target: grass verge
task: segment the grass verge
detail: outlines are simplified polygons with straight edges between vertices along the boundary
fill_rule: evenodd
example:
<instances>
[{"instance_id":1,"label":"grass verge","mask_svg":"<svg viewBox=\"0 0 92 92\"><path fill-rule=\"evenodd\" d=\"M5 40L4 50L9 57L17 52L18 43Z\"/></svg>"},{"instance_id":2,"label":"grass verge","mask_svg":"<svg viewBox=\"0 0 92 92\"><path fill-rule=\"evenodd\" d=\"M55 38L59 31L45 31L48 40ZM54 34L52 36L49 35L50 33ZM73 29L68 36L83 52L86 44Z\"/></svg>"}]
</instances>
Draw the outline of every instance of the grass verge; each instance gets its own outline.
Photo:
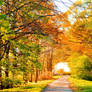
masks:
<instances>
[{"instance_id":1,"label":"grass verge","mask_svg":"<svg viewBox=\"0 0 92 92\"><path fill-rule=\"evenodd\" d=\"M83 79L72 78L70 77L69 79L72 84L72 88L73 87L75 92L92 92L92 81L83 80Z\"/></svg>"},{"instance_id":2,"label":"grass verge","mask_svg":"<svg viewBox=\"0 0 92 92\"><path fill-rule=\"evenodd\" d=\"M56 79L60 78L62 76L52 76L54 77L50 80L47 80L39 81L36 83L29 83L23 86L22 84L20 87L8 89L0 90L0 92L41 92L48 84L52 82Z\"/></svg>"}]
</instances>

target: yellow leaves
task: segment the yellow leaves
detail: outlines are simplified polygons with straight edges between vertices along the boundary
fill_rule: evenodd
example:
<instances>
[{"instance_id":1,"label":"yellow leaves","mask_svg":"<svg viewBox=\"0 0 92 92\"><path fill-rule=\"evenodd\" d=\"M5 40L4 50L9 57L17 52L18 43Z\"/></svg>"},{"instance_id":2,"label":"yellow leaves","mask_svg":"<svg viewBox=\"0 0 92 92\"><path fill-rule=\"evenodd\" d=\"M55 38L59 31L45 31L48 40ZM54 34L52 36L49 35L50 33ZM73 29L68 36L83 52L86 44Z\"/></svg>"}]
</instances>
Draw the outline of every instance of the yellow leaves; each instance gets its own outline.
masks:
<instances>
[{"instance_id":1,"label":"yellow leaves","mask_svg":"<svg viewBox=\"0 0 92 92\"><path fill-rule=\"evenodd\" d=\"M8 31L3 27L1 27L0 30L1 32L6 33Z\"/></svg>"},{"instance_id":2,"label":"yellow leaves","mask_svg":"<svg viewBox=\"0 0 92 92\"><path fill-rule=\"evenodd\" d=\"M88 21L86 24L87 26L85 27L89 30L92 30L92 17L90 17L89 16Z\"/></svg>"},{"instance_id":3,"label":"yellow leaves","mask_svg":"<svg viewBox=\"0 0 92 92\"><path fill-rule=\"evenodd\" d=\"M84 11L83 10L80 14L81 17L85 17L86 12Z\"/></svg>"},{"instance_id":4,"label":"yellow leaves","mask_svg":"<svg viewBox=\"0 0 92 92\"><path fill-rule=\"evenodd\" d=\"M48 5L44 2L40 2L41 5L45 7L46 6Z\"/></svg>"},{"instance_id":5,"label":"yellow leaves","mask_svg":"<svg viewBox=\"0 0 92 92\"><path fill-rule=\"evenodd\" d=\"M54 9L54 4L52 3L50 3L49 6L50 9Z\"/></svg>"},{"instance_id":6,"label":"yellow leaves","mask_svg":"<svg viewBox=\"0 0 92 92\"><path fill-rule=\"evenodd\" d=\"M58 74L63 74L64 72L64 70L62 69L60 69L56 71Z\"/></svg>"},{"instance_id":7,"label":"yellow leaves","mask_svg":"<svg viewBox=\"0 0 92 92\"><path fill-rule=\"evenodd\" d=\"M5 44L5 39L3 37L2 40L3 44Z\"/></svg>"},{"instance_id":8,"label":"yellow leaves","mask_svg":"<svg viewBox=\"0 0 92 92\"><path fill-rule=\"evenodd\" d=\"M64 13L67 15L71 14L71 11L68 10Z\"/></svg>"},{"instance_id":9,"label":"yellow leaves","mask_svg":"<svg viewBox=\"0 0 92 92\"><path fill-rule=\"evenodd\" d=\"M84 3L80 0L79 2L79 0L74 3L77 5L82 5Z\"/></svg>"},{"instance_id":10,"label":"yellow leaves","mask_svg":"<svg viewBox=\"0 0 92 92\"><path fill-rule=\"evenodd\" d=\"M4 33L4 37L3 35L2 40L3 44L5 44L5 41L8 40L7 34L6 36Z\"/></svg>"},{"instance_id":11,"label":"yellow leaves","mask_svg":"<svg viewBox=\"0 0 92 92\"><path fill-rule=\"evenodd\" d=\"M79 10L75 9L75 13L79 12L77 11Z\"/></svg>"},{"instance_id":12,"label":"yellow leaves","mask_svg":"<svg viewBox=\"0 0 92 92\"><path fill-rule=\"evenodd\" d=\"M62 27L69 27L70 25L69 21L68 23L64 23L63 22Z\"/></svg>"},{"instance_id":13,"label":"yellow leaves","mask_svg":"<svg viewBox=\"0 0 92 92\"><path fill-rule=\"evenodd\" d=\"M8 40L8 38L6 34L7 33L7 29L4 27L0 27L0 31L2 36L3 34L2 39L3 44L5 44L5 40Z\"/></svg>"}]
</instances>

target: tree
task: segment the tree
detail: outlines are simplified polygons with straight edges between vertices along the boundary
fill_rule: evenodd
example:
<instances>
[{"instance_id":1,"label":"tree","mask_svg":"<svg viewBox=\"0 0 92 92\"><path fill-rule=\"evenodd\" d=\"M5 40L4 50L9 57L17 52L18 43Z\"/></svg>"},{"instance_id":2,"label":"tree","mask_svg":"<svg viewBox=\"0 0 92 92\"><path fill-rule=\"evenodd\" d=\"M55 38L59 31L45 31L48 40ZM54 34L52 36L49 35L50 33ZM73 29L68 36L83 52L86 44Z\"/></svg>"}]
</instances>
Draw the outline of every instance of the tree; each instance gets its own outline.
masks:
<instances>
[{"instance_id":1,"label":"tree","mask_svg":"<svg viewBox=\"0 0 92 92\"><path fill-rule=\"evenodd\" d=\"M0 5L1 3L4 5L0 6L1 12L2 13L0 16L0 26L1 30L0 35L0 63L1 63L0 67L1 67L5 68L5 72L4 70L6 77L4 78L9 77L9 72L11 71L13 74L14 76L14 71L18 71L19 70L26 73L26 74L30 71L30 67L32 71L31 63L34 67L33 71L34 70L37 70L33 72L36 72L36 81L35 79L36 83L38 79L38 70L40 70L41 66L39 62L38 63L38 59L40 51L39 39L43 37L41 36L45 36L45 34L42 29L40 23L39 25L39 21L41 21L45 22L46 19L48 19L47 16L54 16L51 14L52 15L48 14L52 11L53 7L53 5L46 4L49 2L45 0L28 0L27 2L24 0L21 1L17 0L4 0L4 3L3 0L1 2L0 0ZM2 74L2 71L0 68L0 78ZM0 79L1 79L0 81L2 81L1 77ZM28 65L29 62L29 67ZM2 82L1 85L2 87ZM10 55L11 54L13 55ZM21 57L23 58L20 58Z\"/></svg>"},{"instance_id":2,"label":"tree","mask_svg":"<svg viewBox=\"0 0 92 92\"><path fill-rule=\"evenodd\" d=\"M92 77L90 73L91 73L92 69L92 62L90 58L88 56L84 55L81 56L77 54L75 54L71 56L68 60L70 61L69 65L71 70L72 77L82 78L83 79L92 80Z\"/></svg>"}]
</instances>

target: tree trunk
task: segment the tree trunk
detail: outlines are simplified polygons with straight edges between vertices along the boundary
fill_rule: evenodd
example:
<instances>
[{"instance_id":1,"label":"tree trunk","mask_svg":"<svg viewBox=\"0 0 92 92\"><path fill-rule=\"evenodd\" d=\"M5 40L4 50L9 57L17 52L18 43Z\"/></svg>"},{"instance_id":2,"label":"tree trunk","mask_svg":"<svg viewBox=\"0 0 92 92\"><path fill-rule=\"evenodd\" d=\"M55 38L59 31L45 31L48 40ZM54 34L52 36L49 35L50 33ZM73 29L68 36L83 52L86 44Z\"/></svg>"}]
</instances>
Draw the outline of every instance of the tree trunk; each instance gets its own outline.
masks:
<instances>
[{"instance_id":1,"label":"tree trunk","mask_svg":"<svg viewBox=\"0 0 92 92\"><path fill-rule=\"evenodd\" d=\"M31 72L30 78L30 82L34 81L33 80L33 74Z\"/></svg>"},{"instance_id":2,"label":"tree trunk","mask_svg":"<svg viewBox=\"0 0 92 92\"><path fill-rule=\"evenodd\" d=\"M36 73L35 82L36 84L38 80L38 69L36 69Z\"/></svg>"},{"instance_id":3,"label":"tree trunk","mask_svg":"<svg viewBox=\"0 0 92 92\"><path fill-rule=\"evenodd\" d=\"M0 89L3 89L2 82L2 74L1 65L0 67Z\"/></svg>"},{"instance_id":4,"label":"tree trunk","mask_svg":"<svg viewBox=\"0 0 92 92\"><path fill-rule=\"evenodd\" d=\"M12 79L15 80L15 72L12 72Z\"/></svg>"},{"instance_id":5,"label":"tree trunk","mask_svg":"<svg viewBox=\"0 0 92 92\"><path fill-rule=\"evenodd\" d=\"M47 70L48 72L47 73L49 74L47 75L50 80L52 77L52 66L53 54L53 48L52 51L49 52L48 55L49 56L47 62Z\"/></svg>"},{"instance_id":6,"label":"tree trunk","mask_svg":"<svg viewBox=\"0 0 92 92\"><path fill-rule=\"evenodd\" d=\"M3 89L2 80L2 67L1 69L2 66L0 64L0 89ZM7 45L6 45L2 48L4 49L3 53L0 57L0 63L3 58L6 52L6 49ZM1 52L0 53L2 53L2 49ZM1 48L0 47L0 49L1 49Z\"/></svg>"},{"instance_id":7,"label":"tree trunk","mask_svg":"<svg viewBox=\"0 0 92 92\"><path fill-rule=\"evenodd\" d=\"M6 77L9 77L9 70L10 69L6 68L5 73Z\"/></svg>"},{"instance_id":8,"label":"tree trunk","mask_svg":"<svg viewBox=\"0 0 92 92\"><path fill-rule=\"evenodd\" d=\"M52 49L50 57L50 70L52 73L52 67L53 55L53 49Z\"/></svg>"},{"instance_id":9,"label":"tree trunk","mask_svg":"<svg viewBox=\"0 0 92 92\"><path fill-rule=\"evenodd\" d=\"M9 56L10 44L7 45L6 53L6 57L7 63L5 73L7 78L8 76L9 78Z\"/></svg>"}]
</instances>

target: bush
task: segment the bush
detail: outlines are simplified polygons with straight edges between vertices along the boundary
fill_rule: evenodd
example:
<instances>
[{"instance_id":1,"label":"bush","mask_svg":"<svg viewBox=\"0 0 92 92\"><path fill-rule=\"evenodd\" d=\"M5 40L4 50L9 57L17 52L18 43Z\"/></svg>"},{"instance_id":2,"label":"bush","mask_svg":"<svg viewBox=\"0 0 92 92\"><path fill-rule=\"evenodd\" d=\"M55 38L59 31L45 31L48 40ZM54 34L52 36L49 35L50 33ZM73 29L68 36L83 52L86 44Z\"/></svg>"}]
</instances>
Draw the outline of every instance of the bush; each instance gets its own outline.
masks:
<instances>
[{"instance_id":1,"label":"bush","mask_svg":"<svg viewBox=\"0 0 92 92\"><path fill-rule=\"evenodd\" d=\"M84 55L80 56L75 56L77 57L74 56L70 58L69 57L70 63L69 64L71 71L72 77L84 79L88 80L92 80L91 69L92 71L92 64L91 60L88 56Z\"/></svg>"},{"instance_id":2,"label":"bush","mask_svg":"<svg viewBox=\"0 0 92 92\"><path fill-rule=\"evenodd\" d=\"M69 80L72 84L72 86L75 91L76 92L92 92L92 81L85 80L83 79L71 78L70 76Z\"/></svg>"},{"instance_id":3,"label":"bush","mask_svg":"<svg viewBox=\"0 0 92 92\"><path fill-rule=\"evenodd\" d=\"M12 88L13 86L13 81L9 78L5 78L7 79L2 79L2 84L3 88Z\"/></svg>"},{"instance_id":4,"label":"bush","mask_svg":"<svg viewBox=\"0 0 92 92\"><path fill-rule=\"evenodd\" d=\"M12 88L16 86L21 84L21 81L19 80L12 80L9 78L4 78L6 79L2 79L2 85L4 89L7 88Z\"/></svg>"},{"instance_id":5,"label":"bush","mask_svg":"<svg viewBox=\"0 0 92 92\"><path fill-rule=\"evenodd\" d=\"M13 80L13 84L14 88L16 86L22 85L20 84L22 83L21 80Z\"/></svg>"}]
</instances>

